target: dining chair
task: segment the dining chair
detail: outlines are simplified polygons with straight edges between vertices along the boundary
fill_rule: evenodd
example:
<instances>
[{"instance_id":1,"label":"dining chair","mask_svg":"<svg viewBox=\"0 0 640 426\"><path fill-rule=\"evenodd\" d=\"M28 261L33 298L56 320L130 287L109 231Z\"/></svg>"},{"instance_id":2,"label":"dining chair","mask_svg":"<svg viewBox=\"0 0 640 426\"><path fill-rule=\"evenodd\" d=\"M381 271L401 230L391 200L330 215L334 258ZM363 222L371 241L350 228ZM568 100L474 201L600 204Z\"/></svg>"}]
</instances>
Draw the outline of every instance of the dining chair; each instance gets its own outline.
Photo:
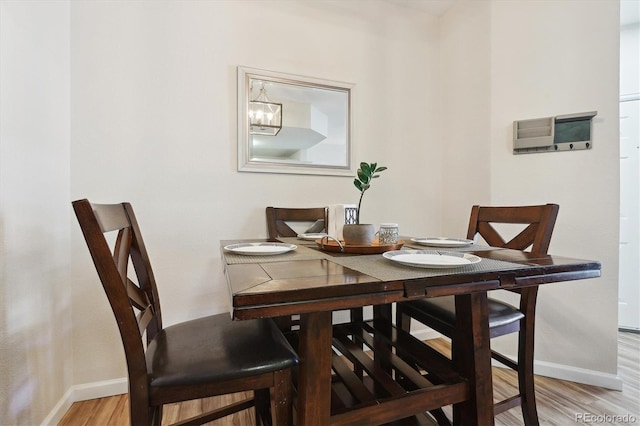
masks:
<instances>
[{"instance_id":1,"label":"dining chair","mask_svg":"<svg viewBox=\"0 0 640 426\"><path fill-rule=\"evenodd\" d=\"M298 223L305 222L311 223L311 226L304 232L309 233L317 233L326 232L326 227L328 223L328 207L306 208L290 208L266 207L266 213L268 236L269 239L276 239L279 237L295 237L299 234L288 224L298 222Z\"/></svg>"},{"instance_id":2,"label":"dining chair","mask_svg":"<svg viewBox=\"0 0 640 426\"><path fill-rule=\"evenodd\" d=\"M232 321L228 313L208 316L164 327L157 288L149 257L132 207L129 203L111 204L93 204L83 198L72 203L85 240L117 323L124 348L128 372L130 419L132 425L160 425L162 418L162 406L166 404L252 390L255 396L185 420L179 424L202 424L254 406L256 424L292 424L292 369L298 362L297 356L287 341L271 320Z\"/></svg>"},{"instance_id":3,"label":"dining chair","mask_svg":"<svg viewBox=\"0 0 640 426\"><path fill-rule=\"evenodd\" d=\"M539 425L536 406L533 369L534 353L535 310L538 287L532 286L512 291L520 294L519 308L492 298L488 298L489 328L491 338L518 332L517 362L492 349L492 358L517 372L519 393L494 405L494 416L500 413L520 405L525 425ZM505 207L490 207L472 206L467 238L474 239L478 233L490 246L522 250L530 248L532 253L546 254L549 246L559 209L557 204ZM455 297L447 296L406 302L397 304L396 317L397 325L409 332L412 318L451 338L455 333ZM512 224L527 225L522 231L508 241L495 229L494 224Z\"/></svg>"}]
</instances>

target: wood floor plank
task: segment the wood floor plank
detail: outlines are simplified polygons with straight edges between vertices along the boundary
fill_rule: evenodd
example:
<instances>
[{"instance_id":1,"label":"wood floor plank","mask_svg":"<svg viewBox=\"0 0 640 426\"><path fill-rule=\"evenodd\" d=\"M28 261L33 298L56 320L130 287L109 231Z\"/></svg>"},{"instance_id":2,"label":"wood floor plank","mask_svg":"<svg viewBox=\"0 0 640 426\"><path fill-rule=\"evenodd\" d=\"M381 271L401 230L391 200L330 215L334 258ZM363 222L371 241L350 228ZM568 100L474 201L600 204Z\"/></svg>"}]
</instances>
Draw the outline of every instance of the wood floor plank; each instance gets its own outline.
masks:
<instances>
[{"instance_id":1,"label":"wood floor plank","mask_svg":"<svg viewBox=\"0 0 640 426\"><path fill-rule=\"evenodd\" d=\"M640 424L640 334L628 333L619 333L618 360L619 377L623 380L623 391L616 391L539 376L535 376L536 394L540 423L545 426L561 426L581 424L615 425L626 424ZM59 426L123 426L128 425L128 399L125 394L111 397L79 402L74 403L60 422ZM245 398L250 395L244 392L197 401L166 405L164 409L163 425L167 425L189 416ZM517 382L515 372L501 368L494 368L494 392L497 400L512 394L516 391ZM246 410L211 423L212 426L243 426L255 424L253 410ZM521 411L517 408L503 413L496 417L496 426L522 426ZM575 421L578 414L597 416L634 416L635 422L625 423L612 418L589 422ZM436 339L428 342L433 347L447 355L450 350L449 343L444 339ZM445 410L450 415L450 407Z\"/></svg>"}]
</instances>

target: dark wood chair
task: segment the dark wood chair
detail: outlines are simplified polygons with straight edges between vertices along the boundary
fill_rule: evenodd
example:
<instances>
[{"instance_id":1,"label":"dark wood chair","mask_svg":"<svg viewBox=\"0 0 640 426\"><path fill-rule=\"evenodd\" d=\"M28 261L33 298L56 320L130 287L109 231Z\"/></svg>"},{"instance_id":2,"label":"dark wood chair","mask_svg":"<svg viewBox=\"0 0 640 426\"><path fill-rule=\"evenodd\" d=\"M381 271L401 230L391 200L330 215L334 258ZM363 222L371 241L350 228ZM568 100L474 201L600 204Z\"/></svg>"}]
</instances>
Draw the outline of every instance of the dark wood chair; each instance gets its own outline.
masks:
<instances>
[{"instance_id":1,"label":"dark wood chair","mask_svg":"<svg viewBox=\"0 0 640 426\"><path fill-rule=\"evenodd\" d=\"M162 418L162 405L166 404L244 391L254 391L254 398L250 398L187 420L179 424L202 424L255 406L257 424L292 424L292 368L299 362L296 354L273 322L269 320L243 321L232 321L228 313L214 315L163 327L160 305L153 270L132 208L129 203L113 204L93 204L84 199L73 202L73 207L98 274L116 319L124 348L127 363L129 384L130 418L132 425L160 425ZM111 231L116 231L115 243L104 236ZM134 270L128 271L130 262Z\"/></svg>"},{"instance_id":2,"label":"dark wood chair","mask_svg":"<svg viewBox=\"0 0 640 426\"><path fill-rule=\"evenodd\" d=\"M288 223L295 222L314 222L313 228L318 228L310 230L309 233L315 233L326 232L326 227L328 223L328 211L327 207L309 208L286 208L266 207L266 213L268 236L269 239L276 239L279 237L295 237L299 234L291 228Z\"/></svg>"},{"instance_id":3,"label":"dark wood chair","mask_svg":"<svg viewBox=\"0 0 640 426\"><path fill-rule=\"evenodd\" d=\"M525 425L538 425L533 373L534 353L535 311L538 287L534 286L512 291L520 293L520 302L518 308L497 300L489 298L489 325L491 338L519 331L517 363L498 352L492 351L492 357L504 365L518 371L519 394L493 405L495 415L520 405ZM507 207L484 207L476 206L472 208L467 238L472 239L479 233L490 246L525 250L531 247L531 252L546 254L548 249L559 209L557 204L545 204L547 205ZM403 329L409 332L411 317L448 337L452 337L455 332L455 297L439 297L397 304L396 318L397 324ZM492 224L496 223L517 224L526 225L525 229L509 241L505 241ZM438 418L442 418L442 413L438 413Z\"/></svg>"}]
</instances>

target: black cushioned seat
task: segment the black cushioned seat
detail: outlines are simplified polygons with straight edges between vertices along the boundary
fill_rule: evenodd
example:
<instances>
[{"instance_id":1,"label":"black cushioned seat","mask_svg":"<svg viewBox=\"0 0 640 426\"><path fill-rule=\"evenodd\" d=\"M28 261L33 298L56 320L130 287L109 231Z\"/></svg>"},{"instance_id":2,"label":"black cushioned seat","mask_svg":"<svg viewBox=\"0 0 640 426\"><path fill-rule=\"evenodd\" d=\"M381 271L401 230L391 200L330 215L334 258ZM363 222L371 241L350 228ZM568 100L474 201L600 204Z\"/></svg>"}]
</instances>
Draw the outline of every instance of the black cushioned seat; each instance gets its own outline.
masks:
<instances>
[{"instance_id":1,"label":"black cushioned seat","mask_svg":"<svg viewBox=\"0 0 640 426\"><path fill-rule=\"evenodd\" d=\"M147 368L151 386L174 386L232 380L285 369L295 366L297 362L296 354L272 320L267 319L252 321L232 321L229 314L219 314L188 321L167 327L160 331L150 343L146 353ZM251 347L257 350L246 351Z\"/></svg>"},{"instance_id":2,"label":"black cushioned seat","mask_svg":"<svg viewBox=\"0 0 640 426\"><path fill-rule=\"evenodd\" d=\"M452 328L455 326L456 315L455 312L455 298L451 297L440 297L413 301L408 303L412 308L412 312L415 319L421 320L416 316L416 310L420 311L422 314L435 317ZM489 329L502 326L519 321L524 317L523 313L513 306L509 304L490 298L488 300L489 324Z\"/></svg>"}]
</instances>

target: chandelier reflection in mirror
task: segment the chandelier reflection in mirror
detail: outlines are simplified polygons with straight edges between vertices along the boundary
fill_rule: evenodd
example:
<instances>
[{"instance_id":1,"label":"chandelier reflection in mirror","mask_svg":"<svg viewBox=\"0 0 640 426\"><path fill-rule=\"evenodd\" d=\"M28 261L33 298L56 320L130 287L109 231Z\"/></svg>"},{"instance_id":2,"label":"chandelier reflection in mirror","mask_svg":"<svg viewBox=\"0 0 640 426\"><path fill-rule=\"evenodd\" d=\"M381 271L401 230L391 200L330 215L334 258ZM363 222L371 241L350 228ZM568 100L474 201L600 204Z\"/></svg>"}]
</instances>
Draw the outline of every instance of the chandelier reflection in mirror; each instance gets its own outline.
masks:
<instances>
[{"instance_id":1,"label":"chandelier reflection in mirror","mask_svg":"<svg viewBox=\"0 0 640 426\"><path fill-rule=\"evenodd\" d=\"M237 70L238 100L238 128L237 149L238 171L245 172L335 175L353 177L356 168L352 156L353 143L351 136L351 110L354 84L344 82L238 66Z\"/></svg>"},{"instance_id":2,"label":"chandelier reflection in mirror","mask_svg":"<svg viewBox=\"0 0 640 426\"><path fill-rule=\"evenodd\" d=\"M282 127L282 104L269 101L267 96L264 82L262 82L258 96L254 100L250 101L248 110L250 129L250 134L272 136L276 136ZM252 84L251 90L254 90Z\"/></svg>"}]
</instances>

